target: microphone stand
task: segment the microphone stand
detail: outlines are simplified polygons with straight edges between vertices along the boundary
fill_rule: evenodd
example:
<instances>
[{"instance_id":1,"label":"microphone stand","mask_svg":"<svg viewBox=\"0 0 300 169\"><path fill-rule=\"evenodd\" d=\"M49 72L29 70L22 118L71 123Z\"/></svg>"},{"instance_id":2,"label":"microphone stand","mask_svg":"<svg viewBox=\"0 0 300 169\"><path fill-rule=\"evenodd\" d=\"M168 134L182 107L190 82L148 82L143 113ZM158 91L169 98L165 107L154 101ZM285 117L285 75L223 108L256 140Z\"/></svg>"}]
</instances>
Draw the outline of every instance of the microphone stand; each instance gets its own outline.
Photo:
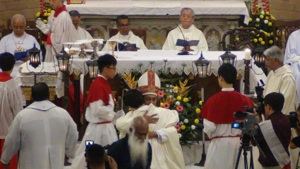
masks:
<instances>
[{"instance_id":1,"label":"microphone stand","mask_svg":"<svg viewBox=\"0 0 300 169\"><path fill-rule=\"evenodd\" d=\"M187 49L188 46L184 46L183 50L182 51L177 54L179 55L190 55L189 51Z\"/></svg>"}]
</instances>

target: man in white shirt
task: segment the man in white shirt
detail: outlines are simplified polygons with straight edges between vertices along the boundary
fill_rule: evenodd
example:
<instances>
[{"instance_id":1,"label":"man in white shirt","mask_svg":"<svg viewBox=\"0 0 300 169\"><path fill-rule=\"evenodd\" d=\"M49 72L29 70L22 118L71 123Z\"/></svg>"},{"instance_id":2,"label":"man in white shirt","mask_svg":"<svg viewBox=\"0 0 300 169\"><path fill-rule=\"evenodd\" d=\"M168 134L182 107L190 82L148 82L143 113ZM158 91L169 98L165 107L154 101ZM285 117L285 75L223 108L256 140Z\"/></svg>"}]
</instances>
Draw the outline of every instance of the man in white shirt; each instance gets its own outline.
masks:
<instances>
[{"instance_id":1,"label":"man in white shirt","mask_svg":"<svg viewBox=\"0 0 300 169\"><path fill-rule=\"evenodd\" d=\"M11 24L13 31L12 33L5 36L1 39L0 44L0 53L8 52L12 54L16 57L16 62L14 66L13 72L11 74L12 77L16 77L20 65L24 62L28 60L27 57L27 53L26 51L34 47L34 46L40 50L40 46L35 37L26 33L25 31L26 27L26 20L24 16L20 14L17 14L13 16L11 20Z\"/></svg>"},{"instance_id":2,"label":"man in white shirt","mask_svg":"<svg viewBox=\"0 0 300 169\"><path fill-rule=\"evenodd\" d=\"M114 36L113 36L107 41L117 41L120 43L128 42L131 44L135 44L137 49L147 50L147 49L142 39L139 37L133 34L133 33L130 29L130 19L125 15L119 15L116 22L117 24L117 28L119 32ZM109 44L107 42L106 44L102 50L103 51L111 51L111 48Z\"/></svg>"},{"instance_id":3,"label":"man in white shirt","mask_svg":"<svg viewBox=\"0 0 300 169\"><path fill-rule=\"evenodd\" d=\"M199 51L199 50L203 51L207 51L208 49L208 45L205 37L201 30L197 29L194 25L194 13L193 9L189 8L182 8L181 13L179 18L180 22L180 23L176 28L171 31L170 31L164 44L162 49L165 50L187 51ZM195 40L199 40L198 44L195 46L190 46L184 47L180 46L176 46L176 43L178 39L186 40L188 41Z\"/></svg>"},{"instance_id":4,"label":"man in white shirt","mask_svg":"<svg viewBox=\"0 0 300 169\"><path fill-rule=\"evenodd\" d=\"M5 139L5 142L1 158L1 162L6 168L15 153L19 153L19 161L18 168L21 169L64 169L64 162L65 154L69 157L73 157L76 144L78 138L78 134L76 125L70 116L67 111L57 106L49 101L49 88L46 83L39 83L32 87L32 97L34 102L25 109L18 113L13 122Z\"/></svg>"}]
</instances>

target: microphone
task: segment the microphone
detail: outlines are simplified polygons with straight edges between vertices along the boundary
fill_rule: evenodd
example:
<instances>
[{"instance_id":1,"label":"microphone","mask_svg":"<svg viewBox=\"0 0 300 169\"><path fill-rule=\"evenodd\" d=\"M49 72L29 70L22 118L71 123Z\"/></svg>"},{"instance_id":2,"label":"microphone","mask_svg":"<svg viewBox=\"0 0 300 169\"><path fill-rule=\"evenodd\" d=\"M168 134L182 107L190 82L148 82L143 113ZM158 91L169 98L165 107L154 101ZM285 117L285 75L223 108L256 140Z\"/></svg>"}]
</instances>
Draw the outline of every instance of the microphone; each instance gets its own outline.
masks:
<instances>
[{"instance_id":1,"label":"microphone","mask_svg":"<svg viewBox=\"0 0 300 169\"><path fill-rule=\"evenodd\" d=\"M170 16L167 12L166 16L170 19L175 23L176 27L178 27L182 35L184 40L186 40L186 39L182 30L177 22L171 18L170 17Z\"/></svg>"}]
</instances>

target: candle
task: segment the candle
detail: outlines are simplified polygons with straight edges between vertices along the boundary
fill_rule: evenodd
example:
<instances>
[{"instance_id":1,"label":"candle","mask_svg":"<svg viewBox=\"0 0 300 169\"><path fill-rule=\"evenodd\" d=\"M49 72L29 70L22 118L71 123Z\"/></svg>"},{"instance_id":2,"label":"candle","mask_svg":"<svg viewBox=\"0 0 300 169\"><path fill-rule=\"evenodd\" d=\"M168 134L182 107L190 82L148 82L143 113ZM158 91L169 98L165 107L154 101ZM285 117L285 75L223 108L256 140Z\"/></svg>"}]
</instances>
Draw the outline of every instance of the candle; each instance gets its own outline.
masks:
<instances>
[{"instance_id":1,"label":"candle","mask_svg":"<svg viewBox=\"0 0 300 169\"><path fill-rule=\"evenodd\" d=\"M251 50L250 49L246 49L245 52L245 60L251 60Z\"/></svg>"}]
</instances>

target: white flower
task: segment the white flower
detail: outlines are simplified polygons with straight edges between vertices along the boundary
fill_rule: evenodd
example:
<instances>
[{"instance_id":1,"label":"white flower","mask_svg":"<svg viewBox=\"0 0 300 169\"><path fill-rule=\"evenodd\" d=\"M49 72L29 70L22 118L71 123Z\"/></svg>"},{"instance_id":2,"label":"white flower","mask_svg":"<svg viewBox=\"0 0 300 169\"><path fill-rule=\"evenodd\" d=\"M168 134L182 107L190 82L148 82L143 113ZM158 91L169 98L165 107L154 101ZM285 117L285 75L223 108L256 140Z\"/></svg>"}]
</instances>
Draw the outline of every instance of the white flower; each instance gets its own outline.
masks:
<instances>
[{"instance_id":1,"label":"white flower","mask_svg":"<svg viewBox=\"0 0 300 169\"><path fill-rule=\"evenodd\" d=\"M191 129L194 130L195 130L196 126L195 125L191 125Z\"/></svg>"},{"instance_id":2,"label":"white flower","mask_svg":"<svg viewBox=\"0 0 300 169\"><path fill-rule=\"evenodd\" d=\"M179 133L178 132L178 137L181 138L183 136Z\"/></svg>"},{"instance_id":3,"label":"white flower","mask_svg":"<svg viewBox=\"0 0 300 169\"><path fill-rule=\"evenodd\" d=\"M190 121L188 119L184 119L184 123L188 123Z\"/></svg>"},{"instance_id":4,"label":"white flower","mask_svg":"<svg viewBox=\"0 0 300 169\"><path fill-rule=\"evenodd\" d=\"M268 24L268 20L264 20L264 23L267 24Z\"/></svg>"},{"instance_id":5,"label":"white flower","mask_svg":"<svg viewBox=\"0 0 300 169\"><path fill-rule=\"evenodd\" d=\"M261 15L264 15L266 13L263 11L261 11Z\"/></svg>"},{"instance_id":6,"label":"white flower","mask_svg":"<svg viewBox=\"0 0 300 169\"><path fill-rule=\"evenodd\" d=\"M179 106L180 104L179 100L178 102L177 100L175 103L176 106Z\"/></svg>"},{"instance_id":7,"label":"white flower","mask_svg":"<svg viewBox=\"0 0 300 169\"><path fill-rule=\"evenodd\" d=\"M256 18L256 22L260 22L260 19L258 18Z\"/></svg>"}]
</instances>

